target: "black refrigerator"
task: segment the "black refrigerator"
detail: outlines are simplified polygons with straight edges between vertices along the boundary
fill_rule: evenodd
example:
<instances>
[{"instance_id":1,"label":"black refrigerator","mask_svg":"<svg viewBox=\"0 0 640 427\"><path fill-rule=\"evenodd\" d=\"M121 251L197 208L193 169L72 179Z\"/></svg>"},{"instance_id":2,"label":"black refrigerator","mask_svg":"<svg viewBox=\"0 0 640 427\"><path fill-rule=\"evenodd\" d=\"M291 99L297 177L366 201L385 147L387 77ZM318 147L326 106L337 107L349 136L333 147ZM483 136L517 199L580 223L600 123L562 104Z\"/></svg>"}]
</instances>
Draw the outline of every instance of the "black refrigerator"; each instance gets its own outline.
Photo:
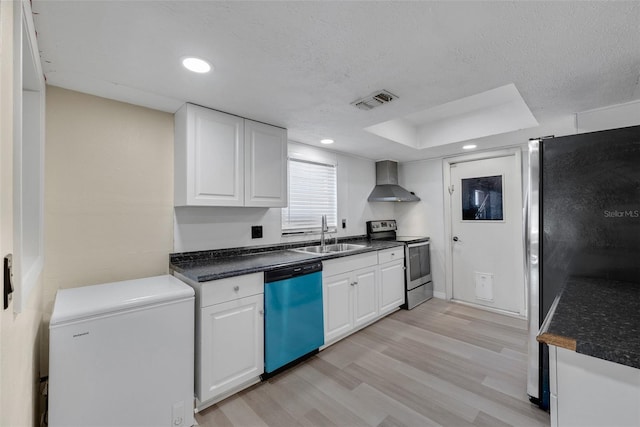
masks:
<instances>
[{"instance_id":1,"label":"black refrigerator","mask_svg":"<svg viewBox=\"0 0 640 427\"><path fill-rule=\"evenodd\" d=\"M531 400L548 409L549 394L548 347L536 342L535 337L553 302L570 276L593 277L640 283L640 126L622 128L555 138L531 140L529 146L529 176L526 197L525 230L529 319L529 354L527 391Z\"/></svg>"}]
</instances>

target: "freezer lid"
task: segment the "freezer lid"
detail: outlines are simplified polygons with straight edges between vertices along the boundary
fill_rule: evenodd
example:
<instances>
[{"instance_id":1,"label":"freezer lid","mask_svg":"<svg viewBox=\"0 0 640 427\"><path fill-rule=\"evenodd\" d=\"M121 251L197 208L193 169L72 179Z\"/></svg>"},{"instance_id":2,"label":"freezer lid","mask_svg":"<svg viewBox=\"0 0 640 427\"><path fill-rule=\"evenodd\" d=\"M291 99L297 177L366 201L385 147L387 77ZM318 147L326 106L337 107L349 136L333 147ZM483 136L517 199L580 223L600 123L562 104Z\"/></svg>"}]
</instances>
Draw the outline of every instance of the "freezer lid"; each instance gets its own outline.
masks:
<instances>
[{"instance_id":1,"label":"freezer lid","mask_svg":"<svg viewBox=\"0 0 640 427\"><path fill-rule=\"evenodd\" d=\"M67 322L139 307L150 306L165 302L194 297L194 290L189 286L173 276L167 275L153 277L74 288L58 290L50 323L50 327Z\"/></svg>"}]
</instances>

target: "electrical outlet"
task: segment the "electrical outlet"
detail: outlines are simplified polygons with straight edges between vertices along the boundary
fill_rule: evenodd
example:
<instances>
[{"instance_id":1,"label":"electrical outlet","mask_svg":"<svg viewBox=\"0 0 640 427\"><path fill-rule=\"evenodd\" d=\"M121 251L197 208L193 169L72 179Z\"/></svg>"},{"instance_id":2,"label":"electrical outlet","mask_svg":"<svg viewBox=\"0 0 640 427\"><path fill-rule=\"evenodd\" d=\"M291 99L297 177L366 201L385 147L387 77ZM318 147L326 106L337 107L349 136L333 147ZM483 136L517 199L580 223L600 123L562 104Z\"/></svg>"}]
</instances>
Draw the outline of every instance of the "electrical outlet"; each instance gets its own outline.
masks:
<instances>
[{"instance_id":1,"label":"electrical outlet","mask_svg":"<svg viewBox=\"0 0 640 427\"><path fill-rule=\"evenodd\" d=\"M251 229L251 235L252 239L261 238L263 237L263 227L261 226L252 226Z\"/></svg>"}]
</instances>

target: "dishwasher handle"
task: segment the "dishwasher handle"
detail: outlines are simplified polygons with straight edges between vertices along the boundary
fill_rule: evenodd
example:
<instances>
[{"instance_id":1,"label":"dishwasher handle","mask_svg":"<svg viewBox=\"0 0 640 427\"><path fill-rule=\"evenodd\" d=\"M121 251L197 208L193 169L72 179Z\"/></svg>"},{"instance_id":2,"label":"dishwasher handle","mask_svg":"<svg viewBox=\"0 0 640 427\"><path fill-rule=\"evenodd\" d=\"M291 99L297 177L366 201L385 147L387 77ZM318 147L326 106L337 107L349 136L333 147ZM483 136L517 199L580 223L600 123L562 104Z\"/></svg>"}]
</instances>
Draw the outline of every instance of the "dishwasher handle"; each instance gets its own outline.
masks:
<instances>
[{"instance_id":1,"label":"dishwasher handle","mask_svg":"<svg viewBox=\"0 0 640 427\"><path fill-rule=\"evenodd\" d=\"M322 271L322 262L313 262L311 263L299 264L275 269L270 271L266 271L264 275L264 282L269 283L288 279L317 272Z\"/></svg>"}]
</instances>

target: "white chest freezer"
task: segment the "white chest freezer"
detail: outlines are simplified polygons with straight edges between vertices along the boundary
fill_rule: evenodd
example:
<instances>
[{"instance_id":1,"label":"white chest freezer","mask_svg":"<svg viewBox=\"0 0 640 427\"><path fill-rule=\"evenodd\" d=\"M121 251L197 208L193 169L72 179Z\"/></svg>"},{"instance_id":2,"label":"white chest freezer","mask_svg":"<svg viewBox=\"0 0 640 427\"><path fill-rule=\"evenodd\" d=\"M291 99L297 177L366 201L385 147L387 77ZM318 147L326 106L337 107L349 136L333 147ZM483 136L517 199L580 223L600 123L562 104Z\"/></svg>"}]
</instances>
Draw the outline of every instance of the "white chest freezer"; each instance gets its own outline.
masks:
<instances>
[{"instance_id":1,"label":"white chest freezer","mask_svg":"<svg viewBox=\"0 0 640 427\"><path fill-rule=\"evenodd\" d=\"M49 426L190 426L194 424L194 290L173 276L164 275L149 278L62 290L58 291L50 324Z\"/></svg>"}]
</instances>

